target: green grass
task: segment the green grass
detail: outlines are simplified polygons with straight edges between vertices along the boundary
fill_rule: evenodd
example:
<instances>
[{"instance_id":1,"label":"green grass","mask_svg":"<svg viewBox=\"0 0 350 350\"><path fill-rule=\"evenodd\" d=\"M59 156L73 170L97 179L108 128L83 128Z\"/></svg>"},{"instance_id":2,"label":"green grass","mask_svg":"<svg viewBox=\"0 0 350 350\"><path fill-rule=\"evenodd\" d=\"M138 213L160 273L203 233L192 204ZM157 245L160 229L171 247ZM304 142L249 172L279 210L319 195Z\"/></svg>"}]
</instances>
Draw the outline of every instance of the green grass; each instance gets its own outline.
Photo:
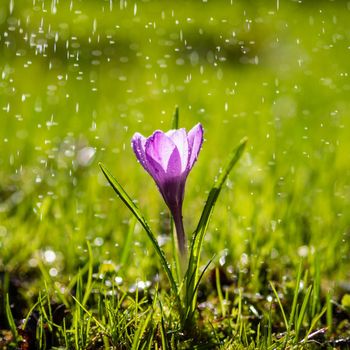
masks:
<instances>
[{"instance_id":1,"label":"green grass","mask_svg":"<svg viewBox=\"0 0 350 350\"><path fill-rule=\"evenodd\" d=\"M39 348L100 349L165 349L188 348L250 349L349 347L350 326L348 305L350 260L349 231L350 178L349 87L349 7L346 2L240 1L181 1L164 4L160 1L60 1L54 12L55 1L13 0L0 3L0 348L14 348L21 340ZM205 128L205 140L200 156L187 181L184 209L185 228L190 241L218 170L224 165L230 151L245 135L249 140L242 158L225 181L203 241L200 262L202 267L214 259L200 280L192 332L183 332L175 298L152 243L139 223L133 220L128 210L112 191L98 165L101 161L137 204L169 261L174 261L168 212L151 178L137 163L129 144L134 131L149 135L156 129L169 130L175 106L180 106L180 126L190 128L199 121ZM80 159L87 146L97 151L89 164Z\"/></svg>"}]
</instances>

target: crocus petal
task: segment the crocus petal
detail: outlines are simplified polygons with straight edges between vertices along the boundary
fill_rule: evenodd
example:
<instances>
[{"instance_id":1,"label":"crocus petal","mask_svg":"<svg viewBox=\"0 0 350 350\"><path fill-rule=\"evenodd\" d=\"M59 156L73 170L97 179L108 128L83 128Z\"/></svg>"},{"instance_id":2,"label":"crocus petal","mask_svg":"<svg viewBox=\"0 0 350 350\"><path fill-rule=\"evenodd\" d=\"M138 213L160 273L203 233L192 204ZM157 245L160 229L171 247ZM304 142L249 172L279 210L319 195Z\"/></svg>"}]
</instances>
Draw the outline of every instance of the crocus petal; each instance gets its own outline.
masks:
<instances>
[{"instance_id":1,"label":"crocus petal","mask_svg":"<svg viewBox=\"0 0 350 350\"><path fill-rule=\"evenodd\" d=\"M136 156L138 160L147 171L148 171L148 166L145 151L145 144L147 139L142 135L139 133L135 133L132 138L132 147Z\"/></svg>"},{"instance_id":2,"label":"crocus petal","mask_svg":"<svg viewBox=\"0 0 350 350\"><path fill-rule=\"evenodd\" d=\"M172 130L168 131L166 134L174 143L176 147L178 150L181 161L181 172L185 171L187 167L189 150L188 141L186 131L183 127L182 129Z\"/></svg>"},{"instance_id":3,"label":"crocus petal","mask_svg":"<svg viewBox=\"0 0 350 350\"><path fill-rule=\"evenodd\" d=\"M193 127L188 133L189 156L188 161L188 167L187 165L188 172L193 166L193 165L197 158L203 142L203 129L202 125L199 123Z\"/></svg>"},{"instance_id":4,"label":"crocus petal","mask_svg":"<svg viewBox=\"0 0 350 350\"><path fill-rule=\"evenodd\" d=\"M164 170L162 165L160 164L154 159L146 154L148 169L146 169L155 181L161 193L163 194L163 190L162 189L164 184L167 180L167 175L165 170Z\"/></svg>"},{"instance_id":5,"label":"crocus petal","mask_svg":"<svg viewBox=\"0 0 350 350\"><path fill-rule=\"evenodd\" d=\"M181 156L177 147L175 147L169 159L166 172L168 177L171 178L175 178L179 177L183 174L182 165L182 161Z\"/></svg>"},{"instance_id":6,"label":"crocus petal","mask_svg":"<svg viewBox=\"0 0 350 350\"><path fill-rule=\"evenodd\" d=\"M149 161L153 160L162 167L163 171L166 172L170 156L175 148L176 147L173 141L164 133L160 131L155 131L152 136L147 139L145 145L145 149L146 159Z\"/></svg>"}]
</instances>

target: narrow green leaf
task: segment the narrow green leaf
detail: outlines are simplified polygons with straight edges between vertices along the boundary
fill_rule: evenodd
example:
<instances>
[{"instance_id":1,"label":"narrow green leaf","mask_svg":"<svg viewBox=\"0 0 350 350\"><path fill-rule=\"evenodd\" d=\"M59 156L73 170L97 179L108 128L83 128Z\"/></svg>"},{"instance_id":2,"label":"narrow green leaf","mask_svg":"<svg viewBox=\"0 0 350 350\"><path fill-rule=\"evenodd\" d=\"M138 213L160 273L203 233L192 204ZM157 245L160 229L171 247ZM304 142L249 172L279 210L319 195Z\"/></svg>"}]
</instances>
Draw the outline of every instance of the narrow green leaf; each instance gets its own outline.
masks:
<instances>
[{"instance_id":1,"label":"narrow green leaf","mask_svg":"<svg viewBox=\"0 0 350 350\"><path fill-rule=\"evenodd\" d=\"M166 340L166 332L164 323L163 319L162 319L160 328L159 328L161 336L161 343L162 349L168 350L169 349L168 344Z\"/></svg>"},{"instance_id":2,"label":"narrow green leaf","mask_svg":"<svg viewBox=\"0 0 350 350\"><path fill-rule=\"evenodd\" d=\"M332 298L331 291L328 291L326 298L327 312L326 311L327 326L327 330L329 334L331 334L333 330L333 317L332 302Z\"/></svg>"},{"instance_id":3,"label":"narrow green leaf","mask_svg":"<svg viewBox=\"0 0 350 350\"><path fill-rule=\"evenodd\" d=\"M315 316L311 322L311 323L310 327L303 340L306 341L318 322L327 310L327 305L325 305L322 309L319 314Z\"/></svg>"},{"instance_id":4,"label":"narrow green leaf","mask_svg":"<svg viewBox=\"0 0 350 350\"><path fill-rule=\"evenodd\" d=\"M178 298L178 288L170 268L164 253L160 247L150 227L138 208L127 193L119 183L107 169L102 163L98 163L102 171L110 184L119 197L129 209L139 222L145 230L155 249L160 259L161 264L169 280L172 290Z\"/></svg>"},{"instance_id":5,"label":"narrow green leaf","mask_svg":"<svg viewBox=\"0 0 350 350\"><path fill-rule=\"evenodd\" d=\"M320 279L321 274L320 267L319 255L316 253L314 261L314 270L315 268L314 276L313 291L312 298L311 317L314 317L320 309L320 285L321 277Z\"/></svg>"},{"instance_id":6,"label":"narrow green leaf","mask_svg":"<svg viewBox=\"0 0 350 350\"><path fill-rule=\"evenodd\" d=\"M68 302L66 297L62 291L60 289L57 284L53 283L52 284L52 279L42 261L38 260L38 267L43 275L44 281L48 282L55 290L56 294L62 302L62 304L63 302L68 309L69 307L69 302ZM73 286L71 280L70 285L70 287L65 290L70 290Z\"/></svg>"},{"instance_id":7,"label":"narrow green leaf","mask_svg":"<svg viewBox=\"0 0 350 350\"><path fill-rule=\"evenodd\" d=\"M10 294L6 293L5 310L7 319L12 333L15 340L19 339L18 338L18 334L16 325L12 315L10 303L9 299L9 295Z\"/></svg>"},{"instance_id":8,"label":"narrow green leaf","mask_svg":"<svg viewBox=\"0 0 350 350\"><path fill-rule=\"evenodd\" d=\"M192 295L195 289L195 286L197 282L198 274L200 252L203 242L204 236L208 226L210 218L214 209L215 204L219 196L222 187L231 171L242 155L248 138L244 138L236 148L232 152L229 157L229 161L223 171L219 173L218 177L209 193L208 197L203 210L196 229L192 237L190 255L187 272L187 281L187 294ZM192 310L194 310L196 301L196 295L194 295L192 306Z\"/></svg>"},{"instance_id":9,"label":"narrow green leaf","mask_svg":"<svg viewBox=\"0 0 350 350\"><path fill-rule=\"evenodd\" d=\"M186 305L183 311L183 316L182 323L185 329L186 328L191 327L192 322L194 314L195 306L196 302L196 298L200 282L204 274L207 270L212 262L214 258L214 257L208 261L196 282L193 286L193 289L189 290L186 291ZM191 283L193 283L194 279L194 272L193 275L193 279L191 276Z\"/></svg>"},{"instance_id":10,"label":"narrow green leaf","mask_svg":"<svg viewBox=\"0 0 350 350\"><path fill-rule=\"evenodd\" d=\"M220 272L218 267L216 267L215 270L215 277L217 292L220 305L221 309L221 314L224 319L226 316L226 309L223 295L221 285L220 276Z\"/></svg>"},{"instance_id":11,"label":"narrow green leaf","mask_svg":"<svg viewBox=\"0 0 350 350\"><path fill-rule=\"evenodd\" d=\"M272 289L277 301L281 311L286 328L288 329L288 321L283 307L277 291L276 290L272 282L270 282L270 285Z\"/></svg>"},{"instance_id":12,"label":"narrow green leaf","mask_svg":"<svg viewBox=\"0 0 350 350\"><path fill-rule=\"evenodd\" d=\"M175 110L172 121L172 129L178 129L179 127L179 107L177 106L176 105Z\"/></svg>"},{"instance_id":13,"label":"narrow green leaf","mask_svg":"<svg viewBox=\"0 0 350 350\"><path fill-rule=\"evenodd\" d=\"M84 305L85 306L88 300L92 290L92 285L93 285L92 281L93 269L93 255L90 243L88 241L87 243L89 259L88 264L89 268L88 269L87 282L84 289L85 289L84 295L82 301L82 305Z\"/></svg>"},{"instance_id":14,"label":"narrow green leaf","mask_svg":"<svg viewBox=\"0 0 350 350\"><path fill-rule=\"evenodd\" d=\"M240 143L231 153L227 164L223 171L220 171L216 181L210 191L199 221L196 229L192 237L188 267L187 271L186 290L186 300L189 301L189 295L194 297L191 305L186 304L186 308L190 307L192 312L194 311L196 302L196 296L195 291L198 280L198 274L200 253L203 241L214 207L224 183L235 165L241 157L245 148L247 142L247 138L243 138Z\"/></svg>"},{"instance_id":15,"label":"narrow green leaf","mask_svg":"<svg viewBox=\"0 0 350 350\"><path fill-rule=\"evenodd\" d=\"M161 314L160 324L159 329L161 336L161 348L165 350L167 350L171 348L168 343L168 340L166 336L167 332L166 334L165 320L164 322L165 316L162 304L160 300L158 302Z\"/></svg>"},{"instance_id":16,"label":"narrow green leaf","mask_svg":"<svg viewBox=\"0 0 350 350\"><path fill-rule=\"evenodd\" d=\"M102 331L106 332L107 335L107 330L105 326L88 310L87 309L77 298L72 295L72 297L77 304L78 304L79 308L83 310L89 317L91 319L95 322L97 326L99 326ZM77 318L78 322L80 322L79 317Z\"/></svg>"},{"instance_id":17,"label":"narrow green leaf","mask_svg":"<svg viewBox=\"0 0 350 350\"><path fill-rule=\"evenodd\" d=\"M219 175L217 180L210 191L205 205L203 210L198 224L192 239L191 248L191 254L190 259L194 257L194 262L196 265L196 261L199 257L199 253L202 245L203 240L210 218L219 195L223 185L231 171L242 155L247 142L247 138L243 138L240 143L232 152L229 157L229 161L226 166L223 170Z\"/></svg>"},{"instance_id":18,"label":"narrow green leaf","mask_svg":"<svg viewBox=\"0 0 350 350\"><path fill-rule=\"evenodd\" d=\"M312 289L312 286L308 286L310 287L308 288L302 304L299 315L298 316L297 323L295 326L295 340L297 343L299 334L302 324L306 311L306 309L308 305Z\"/></svg>"},{"instance_id":19,"label":"narrow green leaf","mask_svg":"<svg viewBox=\"0 0 350 350\"><path fill-rule=\"evenodd\" d=\"M24 322L21 329L26 330L27 324L31 315L36 308L38 307L41 302L41 299L39 299L30 309L27 314L27 315L24 320Z\"/></svg>"},{"instance_id":20,"label":"narrow green leaf","mask_svg":"<svg viewBox=\"0 0 350 350\"><path fill-rule=\"evenodd\" d=\"M302 271L302 259L299 264L299 267L296 280L291 310L288 325L286 325L287 329L287 330L284 343L284 348L286 347L289 339L290 333L296 313L297 308L297 304L300 286L301 277Z\"/></svg>"},{"instance_id":21,"label":"narrow green leaf","mask_svg":"<svg viewBox=\"0 0 350 350\"><path fill-rule=\"evenodd\" d=\"M150 307L146 312L148 314L146 318L142 323L142 327L141 325L137 330L134 335L133 343L131 349L132 350L136 350L140 348L141 343L143 334L144 334L146 329L147 329L149 323L150 323L152 316L153 318L153 313Z\"/></svg>"}]
</instances>

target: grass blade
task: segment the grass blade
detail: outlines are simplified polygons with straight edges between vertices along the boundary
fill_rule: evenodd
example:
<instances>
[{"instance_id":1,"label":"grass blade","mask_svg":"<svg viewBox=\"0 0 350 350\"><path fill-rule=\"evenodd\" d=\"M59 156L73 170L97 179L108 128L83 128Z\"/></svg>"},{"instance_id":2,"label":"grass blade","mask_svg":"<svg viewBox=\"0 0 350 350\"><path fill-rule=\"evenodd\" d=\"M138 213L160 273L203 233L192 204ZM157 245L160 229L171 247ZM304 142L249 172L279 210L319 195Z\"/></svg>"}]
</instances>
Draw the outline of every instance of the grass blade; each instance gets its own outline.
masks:
<instances>
[{"instance_id":1,"label":"grass blade","mask_svg":"<svg viewBox=\"0 0 350 350\"><path fill-rule=\"evenodd\" d=\"M88 310L87 309L77 298L72 295L73 300L76 302L80 309L81 309L88 315L90 319L94 320L94 321L96 324L102 331L107 332L106 327ZM79 320L79 318L76 319Z\"/></svg>"},{"instance_id":2,"label":"grass blade","mask_svg":"<svg viewBox=\"0 0 350 350\"><path fill-rule=\"evenodd\" d=\"M332 303L332 296L330 290L327 294L326 299L327 310L326 312L327 326L327 330L329 334L331 334L333 330L333 320Z\"/></svg>"},{"instance_id":3,"label":"grass blade","mask_svg":"<svg viewBox=\"0 0 350 350\"><path fill-rule=\"evenodd\" d=\"M179 107L177 106L176 105L175 110L172 121L172 129L178 129L179 127Z\"/></svg>"},{"instance_id":4,"label":"grass blade","mask_svg":"<svg viewBox=\"0 0 350 350\"><path fill-rule=\"evenodd\" d=\"M164 253L160 247L150 227L138 208L127 193L119 183L107 169L102 163L99 163L102 171L110 184L114 190L120 198L140 223L145 230L155 249L160 259L161 264L169 280L172 289L174 293L178 296L178 288L173 275L170 268Z\"/></svg>"},{"instance_id":5,"label":"grass blade","mask_svg":"<svg viewBox=\"0 0 350 350\"><path fill-rule=\"evenodd\" d=\"M193 296L191 305L187 304L185 307L191 309L186 311L187 314L191 314L195 311L196 295L196 285L198 281L199 258L204 236L208 226L214 207L224 183L235 165L241 157L245 148L247 142L247 138L243 138L238 146L230 154L228 163L221 173L220 172L218 177L209 193L208 197L196 229L193 235L191 243L190 254L187 273L186 290L186 297L187 303L190 299L188 295Z\"/></svg>"},{"instance_id":6,"label":"grass blade","mask_svg":"<svg viewBox=\"0 0 350 350\"><path fill-rule=\"evenodd\" d=\"M315 316L311 322L310 328L309 329L303 340L306 341L318 322L327 310L327 305L325 305L322 309L319 314Z\"/></svg>"},{"instance_id":7,"label":"grass blade","mask_svg":"<svg viewBox=\"0 0 350 350\"><path fill-rule=\"evenodd\" d=\"M270 282L270 285L275 296L281 312L282 314L283 319L287 330L288 330L288 321L282 304L279 296L278 293L275 288L272 282Z\"/></svg>"},{"instance_id":8,"label":"grass blade","mask_svg":"<svg viewBox=\"0 0 350 350\"><path fill-rule=\"evenodd\" d=\"M92 281L93 269L93 255L90 243L88 242L87 241L88 253L89 256L88 267L89 265L88 269L87 282L84 289L85 289L84 295L82 301L82 305L84 305L85 306L88 300L92 290L92 285L93 285Z\"/></svg>"},{"instance_id":9,"label":"grass blade","mask_svg":"<svg viewBox=\"0 0 350 350\"><path fill-rule=\"evenodd\" d=\"M314 266L314 270L315 268L314 275L313 292L312 299L311 316L312 318L319 312L321 304L320 301L320 284L321 278L320 263L318 254L315 255Z\"/></svg>"},{"instance_id":10,"label":"grass blade","mask_svg":"<svg viewBox=\"0 0 350 350\"><path fill-rule=\"evenodd\" d=\"M146 313L148 314L146 318L142 323L142 324L137 330L134 335L133 342L131 349L131 350L135 350L139 349L142 341L142 338L153 316L153 313L151 309L152 308L148 309Z\"/></svg>"},{"instance_id":11,"label":"grass blade","mask_svg":"<svg viewBox=\"0 0 350 350\"><path fill-rule=\"evenodd\" d=\"M297 322L295 326L295 342L299 341L298 340L300 330L302 326L302 325L309 301L312 289L312 286L308 286L310 287L308 288L301 307L300 312L298 316Z\"/></svg>"},{"instance_id":12,"label":"grass blade","mask_svg":"<svg viewBox=\"0 0 350 350\"><path fill-rule=\"evenodd\" d=\"M8 293L7 295L6 293L5 309L7 320L11 330L14 340L17 341L18 339L18 334L16 325L12 314L11 309L9 297Z\"/></svg>"},{"instance_id":13,"label":"grass blade","mask_svg":"<svg viewBox=\"0 0 350 350\"><path fill-rule=\"evenodd\" d=\"M191 248L191 254L190 259L198 259L203 240L210 218L219 195L223 185L231 171L242 155L247 142L247 138L243 138L237 148L235 148L229 157L229 161L225 168L220 174L217 180L210 191L205 205L203 210L198 224L192 239Z\"/></svg>"},{"instance_id":14,"label":"grass blade","mask_svg":"<svg viewBox=\"0 0 350 350\"><path fill-rule=\"evenodd\" d=\"M298 298L299 293L300 285L302 270L302 261L300 261L299 267L296 280L293 298L291 311L288 324L286 324L287 330L287 331L284 343L284 349L287 345L287 343L289 339L291 329L293 325L293 321L295 317L296 313Z\"/></svg>"},{"instance_id":15,"label":"grass blade","mask_svg":"<svg viewBox=\"0 0 350 350\"><path fill-rule=\"evenodd\" d=\"M218 267L216 267L215 270L215 276L216 286L219 302L221 309L221 315L224 319L226 316L226 312L225 301L223 296L221 284L220 277L220 271Z\"/></svg>"},{"instance_id":16,"label":"grass blade","mask_svg":"<svg viewBox=\"0 0 350 350\"><path fill-rule=\"evenodd\" d=\"M212 262L214 258L214 257L208 261L196 282L192 291L190 294L188 289L186 296L185 294L186 305L185 310L184 308L182 323L185 328L187 328L191 326L194 314L196 303L197 292L199 287L200 282L204 274L207 270ZM191 279L192 283L193 279Z\"/></svg>"},{"instance_id":17,"label":"grass blade","mask_svg":"<svg viewBox=\"0 0 350 350\"><path fill-rule=\"evenodd\" d=\"M165 320L165 315L163 311L163 307L161 301L158 301L160 312L161 317L160 322L159 329L161 337L161 349L167 350L170 349L170 348L167 337L166 336L166 328L164 318Z\"/></svg>"}]
</instances>

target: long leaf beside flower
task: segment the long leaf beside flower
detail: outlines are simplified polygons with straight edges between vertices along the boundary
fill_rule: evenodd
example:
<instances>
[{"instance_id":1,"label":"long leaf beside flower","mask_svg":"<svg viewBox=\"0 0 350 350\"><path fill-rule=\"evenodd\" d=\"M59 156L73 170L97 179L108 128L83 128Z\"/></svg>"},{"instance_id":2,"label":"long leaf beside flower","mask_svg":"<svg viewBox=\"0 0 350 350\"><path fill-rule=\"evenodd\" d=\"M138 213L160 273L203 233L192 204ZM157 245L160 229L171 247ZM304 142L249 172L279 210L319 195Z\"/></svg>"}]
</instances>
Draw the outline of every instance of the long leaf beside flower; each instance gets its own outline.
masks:
<instances>
[{"instance_id":1,"label":"long leaf beside flower","mask_svg":"<svg viewBox=\"0 0 350 350\"><path fill-rule=\"evenodd\" d=\"M160 258L162 266L168 278L175 295L178 295L178 288L172 273L169 267L168 262L163 251L160 247L149 225L146 220L141 213L139 209L135 204L127 193L119 183L103 164L99 163L102 171L110 184L116 193L118 194L120 198L129 209L144 228L154 247L157 253Z\"/></svg>"},{"instance_id":2,"label":"long leaf beside flower","mask_svg":"<svg viewBox=\"0 0 350 350\"><path fill-rule=\"evenodd\" d=\"M187 272L185 300L186 319L182 320L183 324L183 327L187 327L192 321L193 315L195 311L197 298L197 293L196 289L201 277L199 274L199 259L204 237L215 205L223 185L231 171L242 155L247 142L247 138L244 138L236 148L232 152L229 157L229 161L223 171L219 173L218 177L209 193L198 224L196 229L193 235L190 250L190 255Z\"/></svg>"}]
</instances>

